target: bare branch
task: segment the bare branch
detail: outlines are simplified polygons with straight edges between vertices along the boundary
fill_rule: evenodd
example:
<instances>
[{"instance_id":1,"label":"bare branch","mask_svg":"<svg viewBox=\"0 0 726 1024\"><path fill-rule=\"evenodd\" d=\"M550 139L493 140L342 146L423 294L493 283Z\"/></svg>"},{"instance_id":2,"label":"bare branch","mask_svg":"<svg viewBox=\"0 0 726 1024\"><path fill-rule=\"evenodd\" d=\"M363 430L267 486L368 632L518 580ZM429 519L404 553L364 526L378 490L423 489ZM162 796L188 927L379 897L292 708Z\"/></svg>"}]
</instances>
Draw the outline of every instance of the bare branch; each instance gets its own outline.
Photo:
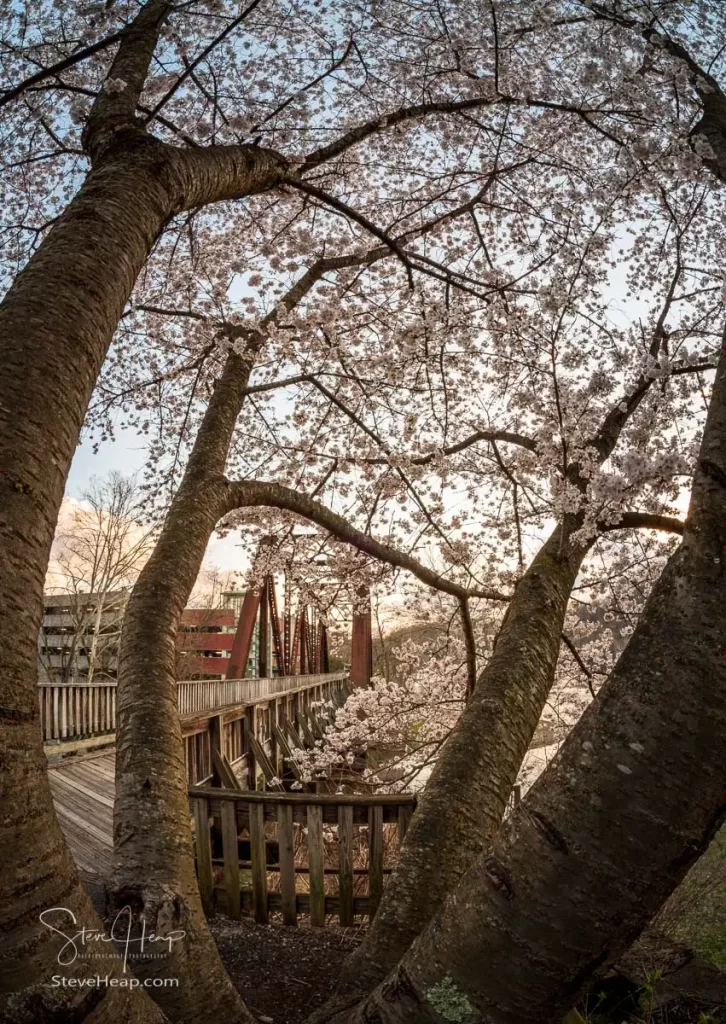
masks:
<instances>
[{"instance_id":1,"label":"bare branch","mask_svg":"<svg viewBox=\"0 0 726 1024\"><path fill-rule=\"evenodd\" d=\"M567 634L563 631L562 636L562 640L571 655L586 678L587 684L591 695L594 700L596 695L592 684L593 674L581 657L576 647Z\"/></svg>"},{"instance_id":2,"label":"bare branch","mask_svg":"<svg viewBox=\"0 0 726 1024\"><path fill-rule=\"evenodd\" d=\"M153 121L164 106L175 94L187 78L191 76L200 63L236 28L252 13L259 4L261 0L254 0L213 40L207 45L195 59L188 64L185 70L150 112L147 119L147 125Z\"/></svg>"},{"instance_id":3,"label":"bare branch","mask_svg":"<svg viewBox=\"0 0 726 1024\"><path fill-rule=\"evenodd\" d=\"M0 108L6 105L18 97L27 90L49 78L53 78L61 72L106 49L120 40L128 29L124 28L58 61L49 67L41 69L18 84L0 95Z\"/></svg>"}]
</instances>

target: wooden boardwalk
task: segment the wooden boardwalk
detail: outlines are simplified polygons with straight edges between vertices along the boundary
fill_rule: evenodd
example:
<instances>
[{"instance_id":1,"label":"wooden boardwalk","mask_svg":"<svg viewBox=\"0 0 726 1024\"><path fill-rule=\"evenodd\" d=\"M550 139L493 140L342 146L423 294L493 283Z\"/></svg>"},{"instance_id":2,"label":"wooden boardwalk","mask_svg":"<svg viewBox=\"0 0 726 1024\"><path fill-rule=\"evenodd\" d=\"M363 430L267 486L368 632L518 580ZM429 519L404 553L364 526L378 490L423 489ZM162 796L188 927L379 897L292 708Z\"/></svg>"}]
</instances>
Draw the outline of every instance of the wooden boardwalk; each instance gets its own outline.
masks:
<instances>
[{"instance_id":1,"label":"wooden boardwalk","mask_svg":"<svg viewBox=\"0 0 726 1024\"><path fill-rule=\"evenodd\" d=\"M49 778L57 815L81 876L90 880L101 881L110 879L112 863L115 750L49 764Z\"/></svg>"},{"instance_id":2,"label":"wooden boardwalk","mask_svg":"<svg viewBox=\"0 0 726 1024\"><path fill-rule=\"evenodd\" d=\"M290 764L283 759L289 741L283 733L281 723L288 723L293 736L302 728L311 746L323 733L313 706L326 699L331 707L340 706L347 692L344 672L288 677L179 683L181 703L186 712L181 715L187 773L190 787L219 783L220 761L236 778L226 784L257 789L263 777L273 789L281 788L279 778ZM47 743L50 785L57 815L81 876L87 881L101 883L111 878L112 866L115 753L115 717L88 720L79 687L56 687L53 700L41 700L41 708L51 709L53 743ZM54 755L71 752L86 742L89 729L91 737L107 744L103 750L56 759ZM103 707L115 711L115 700ZM93 710L101 706L94 698ZM95 735L98 727L104 735Z\"/></svg>"}]
</instances>

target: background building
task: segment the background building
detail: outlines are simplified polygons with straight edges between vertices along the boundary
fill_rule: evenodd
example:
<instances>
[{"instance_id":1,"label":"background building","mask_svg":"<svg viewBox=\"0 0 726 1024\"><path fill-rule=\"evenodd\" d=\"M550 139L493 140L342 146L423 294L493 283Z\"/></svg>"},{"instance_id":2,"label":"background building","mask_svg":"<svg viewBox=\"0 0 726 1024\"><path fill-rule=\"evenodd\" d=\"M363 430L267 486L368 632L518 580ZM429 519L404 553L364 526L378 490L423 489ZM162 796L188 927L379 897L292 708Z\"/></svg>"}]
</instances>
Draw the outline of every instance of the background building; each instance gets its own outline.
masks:
<instances>
[{"instance_id":1,"label":"background building","mask_svg":"<svg viewBox=\"0 0 726 1024\"><path fill-rule=\"evenodd\" d=\"M120 631L129 590L115 590L104 594L92 593L77 593L48 594L44 596L44 613L38 644L40 682L68 684L116 680Z\"/></svg>"},{"instance_id":2,"label":"background building","mask_svg":"<svg viewBox=\"0 0 726 1024\"><path fill-rule=\"evenodd\" d=\"M62 594L45 594L44 613L38 644L40 683L77 684L116 680L120 631L130 590L118 590L104 594L84 593ZM177 638L177 679L220 679L225 677L235 635L242 595L231 593L223 595L225 608L188 608L184 610ZM245 676L256 676L259 656L259 623L255 628ZM271 648L268 652L268 665L274 665Z\"/></svg>"}]
</instances>

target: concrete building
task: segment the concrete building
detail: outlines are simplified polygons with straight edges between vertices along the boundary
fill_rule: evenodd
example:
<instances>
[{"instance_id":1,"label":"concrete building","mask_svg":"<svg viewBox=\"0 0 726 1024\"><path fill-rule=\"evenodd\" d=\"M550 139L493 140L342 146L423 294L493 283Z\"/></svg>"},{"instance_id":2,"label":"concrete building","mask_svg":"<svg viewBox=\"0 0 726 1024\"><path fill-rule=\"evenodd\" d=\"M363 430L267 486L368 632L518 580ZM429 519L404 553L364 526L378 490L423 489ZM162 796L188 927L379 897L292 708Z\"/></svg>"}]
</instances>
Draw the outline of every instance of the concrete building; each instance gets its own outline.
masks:
<instances>
[{"instance_id":1,"label":"concrete building","mask_svg":"<svg viewBox=\"0 0 726 1024\"><path fill-rule=\"evenodd\" d=\"M120 590L101 595L89 593L73 594L48 594L44 596L45 607L38 645L40 683L81 684L89 681L89 676L97 682L115 682L117 674L118 647L123 616L130 591ZM185 608L177 640L177 679L220 679L225 677L238 620L241 594L224 594L225 608ZM245 675L254 677L257 673L259 650L259 626L256 626Z\"/></svg>"},{"instance_id":2,"label":"concrete building","mask_svg":"<svg viewBox=\"0 0 726 1024\"><path fill-rule=\"evenodd\" d=\"M129 591L119 590L105 594L85 593L48 594L44 596L44 614L38 642L39 670L40 682L72 684L88 682L89 677L98 681L115 681L117 672L118 646L121 625Z\"/></svg>"}]
</instances>

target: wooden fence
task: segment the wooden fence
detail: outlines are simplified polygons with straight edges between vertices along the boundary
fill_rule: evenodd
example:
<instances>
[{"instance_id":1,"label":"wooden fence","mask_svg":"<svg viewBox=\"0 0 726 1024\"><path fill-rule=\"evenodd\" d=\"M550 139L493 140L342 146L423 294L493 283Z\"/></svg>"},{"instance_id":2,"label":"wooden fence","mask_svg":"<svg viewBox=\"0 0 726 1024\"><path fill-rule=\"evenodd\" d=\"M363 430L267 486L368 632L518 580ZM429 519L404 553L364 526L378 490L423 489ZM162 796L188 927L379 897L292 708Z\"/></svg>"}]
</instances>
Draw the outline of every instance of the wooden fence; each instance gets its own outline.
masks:
<instances>
[{"instance_id":1,"label":"wooden fence","mask_svg":"<svg viewBox=\"0 0 726 1024\"><path fill-rule=\"evenodd\" d=\"M306 794L241 792L219 789L189 788L190 806L195 825L197 872L202 900L207 914L217 909L236 919L243 910L251 910L259 923L267 923L271 913L279 913L284 924L295 926L300 915L308 915L313 926L325 926L326 916L336 916L341 925L353 925L356 918L374 916L382 895L385 876L389 874L417 801L413 794L387 795Z\"/></svg>"},{"instance_id":2,"label":"wooden fence","mask_svg":"<svg viewBox=\"0 0 726 1024\"><path fill-rule=\"evenodd\" d=\"M115 733L116 724L116 681L105 680L99 683L69 684L40 683L38 688L42 735L44 742L85 739L89 737ZM180 715L184 716L199 711L258 701L264 697L320 687L326 688L329 681L344 680L345 673L332 673L324 675L311 675L262 679L247 678L236 680L204 680L182 681L177 684Z\"/></svg>"},{"instance_id":3,"label":"wooden fence","mask_svg":"<svg viewBox=\"0 0 726 1024\"><path fill-rule=\"evenodd\" d=\"M80 739L88 737L114 733L116 726L116 684L106 682L78 685L41 683L38 687L42 736L44 742Z\"/></svg>"}]
</instances>

